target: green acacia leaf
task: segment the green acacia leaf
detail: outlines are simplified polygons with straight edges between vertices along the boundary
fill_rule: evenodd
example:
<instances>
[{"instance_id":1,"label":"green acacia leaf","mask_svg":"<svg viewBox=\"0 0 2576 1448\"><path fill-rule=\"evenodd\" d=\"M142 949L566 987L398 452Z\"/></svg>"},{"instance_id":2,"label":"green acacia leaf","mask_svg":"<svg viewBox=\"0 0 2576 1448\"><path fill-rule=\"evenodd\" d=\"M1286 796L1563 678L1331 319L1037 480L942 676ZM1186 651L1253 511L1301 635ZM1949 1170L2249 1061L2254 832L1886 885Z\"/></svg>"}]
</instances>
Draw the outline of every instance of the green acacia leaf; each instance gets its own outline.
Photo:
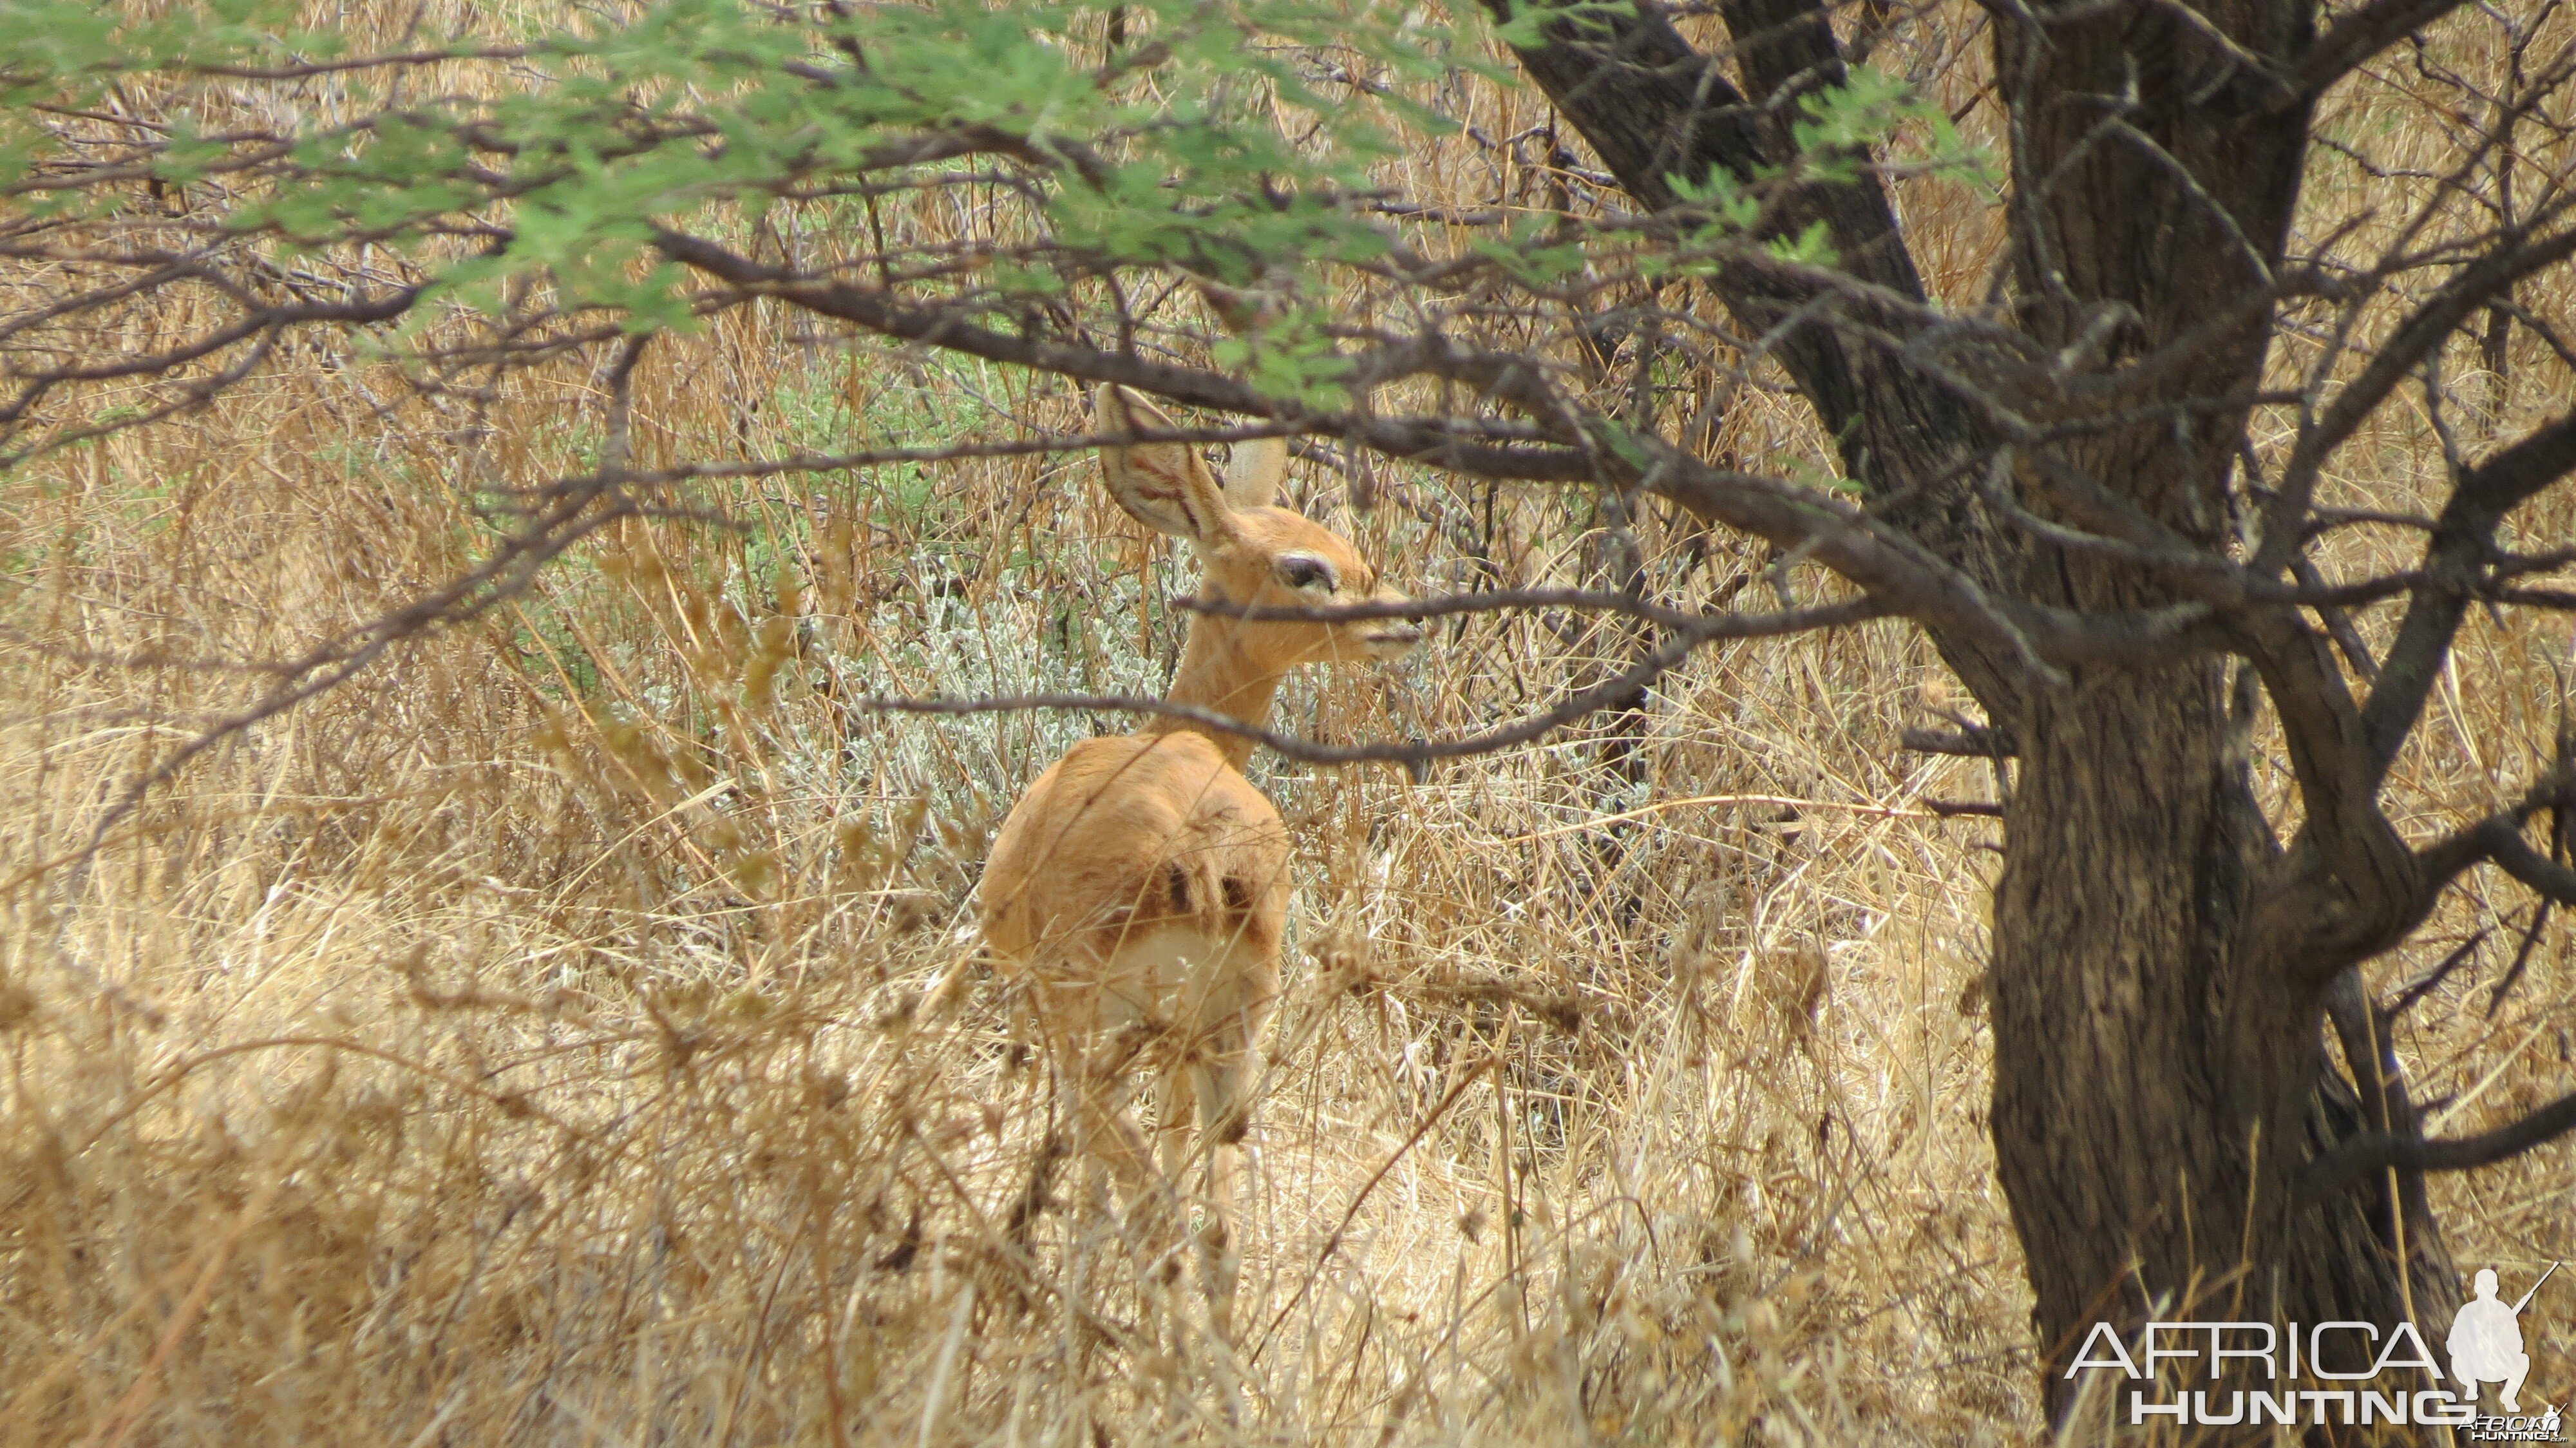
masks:
<instances>
[{"instance_id":1,"label":"green acacia leaf","mask_svg":"<svg viewBox=\"0 0 2576 1448\"><path fill-rule=\"evenodd\" d=\"M1241 286L1324 263L1364 263L1387 255L1390 232L1341 198L1371 190L1371 167L1397 150L1380 122L1448 124L1395 96L1371 116L1326 99L1265 36L1330 47L1351 65L1396 78L1430 78L1475 50L1417 5L1383 0L1126 1L944 0L786 18L749 0L657 0L610 21L520 11L484 32L523 45L504 87L404 82L402 67L363 67L334 79L342 103L305 113L279 152L265 140L178 131L149 163L163 185L227 187L222 226L293 253L362 243L392 256L434 299L492 309L519 283L542 288L557 306L606 308L649 328L687 324L689 274L658 254L651 238L669 226L747 242L783 203L993 172L1013 175L1012 224L1076 261L1069 269L1038 256L944 273L949 294L993 305L1066 298L1077 276L1176 264ZM180 0L150 15L66 0L0 0L0 176L38 175L59 146L29 108L84 103L118 77L221 91L209 69L278 69L341 52L341 37L300 31L294 7L274 0ZM1244 357L1261 387L1280 396L1328 396L1344 364L1324 348L1280 337ZM1526 286L1544 286L1583 269L1583 248L1521 236L1495 258ZM1150 84L1103 80L1094 41L1115 8ZM35 191L20 202L33 212L125 203L94 194ZM1302 117L1293 140L1278 124L1282 107Z\"/></svg>"}]
</instances>

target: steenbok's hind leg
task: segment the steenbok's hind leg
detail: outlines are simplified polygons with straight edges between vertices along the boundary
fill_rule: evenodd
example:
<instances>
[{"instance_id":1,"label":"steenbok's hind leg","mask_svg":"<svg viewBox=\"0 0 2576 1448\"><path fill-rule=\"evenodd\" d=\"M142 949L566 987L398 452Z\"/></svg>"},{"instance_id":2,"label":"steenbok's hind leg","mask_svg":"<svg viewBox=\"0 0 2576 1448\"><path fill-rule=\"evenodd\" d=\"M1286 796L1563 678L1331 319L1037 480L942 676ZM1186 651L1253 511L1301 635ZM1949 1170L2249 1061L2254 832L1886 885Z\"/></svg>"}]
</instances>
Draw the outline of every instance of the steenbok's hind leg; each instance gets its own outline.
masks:
<instances>
[{"instance_id":1,"label":"steenbok's hind leg","mask_svg":"<svg viewBox=\"0 0 2576 1448\"><path fill-rule=\"evenodd\" d=\"M1112 1184L1132 1215L1147 1196L1152 1170L1147 1145L1128 1105L1128 1079L1136 1051L1132 1034L1105 1020L1097 964L1077 958L1053 972L1030 997L1074 1156L1082 1163L1085 1197L1105 1208L1104 1189Z\"/></svg>"},{"instance_id":2,"label":"steenbok's hind leg","mask_svg":"<svg viewBox=\"0 0 2576 1448\"><path fill-rule=\"evenodd\" d=\"M1196 1093L1191 1072L1184 1064L1174 1063L1163 1069L1159 1082L1157 1141L1159 1167L1166 1183L1176 1190L1184 1190L1185 1178L1191 1166L1190 1153L1192 1130L1196 1123Z\"/></svg>"},{"instance_id":3,"label":"steenbok's hind leg","mask_svg":"<svg viewBox=\"0 0 2576 1448\"><path fill-rule=\"evenodd\" d=\"M1198 1140L1208 1156L1208 1219L1200 1239L1208 1276L1213 1320L1220 1335L1230 1335L1229 1319L1239 1277L1240 1249L1234 1233L1244 1153L1241 1142L1248 1128L1261 1057L1252 1042L1254 1022L1240 1013L1221 1027L1210 1048L1190 1064L1191 1090L1198 1107Z\"/></svg>"},{"instance_id":4,"label":"steenbok's hind leg","mask_svg":"<svg viewBox=\"0 0 2576 1448\"><path fill-rule=\"evenodd\" d=\"M1126 1054L1111 1047L1076 1053L1064 1087L1073 1099L1073 1115L1081 1151L1108 1168L1122 1194L1132 1200L1148 1189L1153 1173L1149 1146L1129 1104Z\"/></svg>"}]
</instances>

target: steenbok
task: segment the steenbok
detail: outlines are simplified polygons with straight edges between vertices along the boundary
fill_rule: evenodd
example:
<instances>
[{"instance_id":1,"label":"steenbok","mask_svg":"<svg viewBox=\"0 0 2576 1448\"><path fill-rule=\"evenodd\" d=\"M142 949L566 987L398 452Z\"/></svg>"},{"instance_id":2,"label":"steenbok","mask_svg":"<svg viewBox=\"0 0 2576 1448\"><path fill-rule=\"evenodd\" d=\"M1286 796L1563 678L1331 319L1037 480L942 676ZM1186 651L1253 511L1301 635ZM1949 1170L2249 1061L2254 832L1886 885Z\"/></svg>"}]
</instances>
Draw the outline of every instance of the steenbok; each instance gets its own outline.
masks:
<instances>
[{"instance_id":1,"label":"steenbok","mask_svg":"<svg viewBox=\"0 0 2576 1448\"><path fill-rule=\"evenodd\" d=\"M1213 1319L1224 1332L1238 1265L1228 1218L1261 1066L1260 1039L1279 992L1282 933L1289 894L1289 836L1275 807L1243 774L1253 741L1188 719L1155 715L1137 733L1080 742L1047 770L1018 802L995 837L980 887L981 930L1002 972L1023 982L1058 1081L1073 1099L1079 1149L1114 1171L1133 1210L1152 1214L1194 1154L1184 1151L1192 1117L1210 1168L1205 1254ZM1140 523L1193 545L1202 567L1205 603L1272 609L1404 601L1346 539L1274 501L1287 464L1286 443L1268 439L1239 445L1222 483L1191 445L1153 442L1101 448L1102 479L1113 500ZM1167 698L1261 726L1285 676L1300 665L1400 658L1420 639L1420 627L1400 619L1254 621L1219 610L1197 613ZM1170 418L1136 392L1105 386L1095 399L1100 427L1113 434L1176 430ZM1141 1065L1161 1075L1160 1178L1127 1103L1127 1079Z\"/></svg>"}]
</instances>

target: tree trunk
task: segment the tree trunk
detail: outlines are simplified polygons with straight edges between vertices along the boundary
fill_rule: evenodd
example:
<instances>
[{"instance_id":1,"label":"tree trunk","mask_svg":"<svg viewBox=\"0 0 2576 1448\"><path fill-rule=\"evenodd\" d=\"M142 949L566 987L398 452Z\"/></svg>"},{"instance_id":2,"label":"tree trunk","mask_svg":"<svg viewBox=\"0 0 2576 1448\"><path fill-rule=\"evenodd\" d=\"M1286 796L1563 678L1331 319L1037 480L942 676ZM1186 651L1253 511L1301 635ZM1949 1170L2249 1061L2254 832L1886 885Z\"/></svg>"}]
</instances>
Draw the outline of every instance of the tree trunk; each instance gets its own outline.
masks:
<instances>
[{"instance_id":1,"label":"tree trunk","mask_svg":"<svg viewBox=\"0 0 2576 1448\"><path fill-rule=\"evenodd\" d=\"M2001 1177L2028 1263L2052 1417L2073 1401L2064 1370L2098 1320L2131 1339L2146 1320L2413 1321L2430 1342L2445 1334L2458 1288L2419 1192L2382 1181L2323 1205L2293 1201L2296 1172L2325 1145L2375 1125L2324 1049L2327 984L2358 955L2330 960L2281 917L2288 886L2321 881L2370 910L2377 879L2307 834L2284 850L2254 797L2245 763L2254 681L2231 691L2227 659L2082 672L2065 686L2035 686L1974 646L1935 634L1936 645L2023 752L2006 828L1990 978L1997 1059L1993 1119ZM2125 7L2052 22L2038 38L1995 12L1997 85L2014 113L2016 313L2038 351L2098 348L2102 368L2189 341L2193 359L2118 407L2196 399L2195 407L2060 445L2052 473L2013 459L2019 505L2066 524L2100 529L2105 507L2207 546L2223 543L2246 408L2205 404L2257 385L2273 321L2260 291L2280 260L2307 148L2305 107L2284 111L2240 54L2293 57L2313 38L2312 8L2298 0L2220 0L2198 8L2238 51L2163 13ZM1780 164L1796 95L1844 78L1832 31L1810 0L1722 0L1748 99L1655 12L1557 24L1521 61L1630 193L1651 210L1674 204L1665 176ZM2176 599L2153 571L2102 553L2060 551L1997 519L1967 481L2001 442L1949 389L1887 349L1835 328L1830 313L1790 331L1778 354L1884 513L1989 590L2079 610L2155 607ZM1807 186L1778 209L1782 233L1825 222L1844 267L1865 282L1919 299L1925 294L1879 183L1866 178ZM1816 294L1746 269L1716 286L1747 336L1768 330ZM2081 403L2039 394L2013 402L2043 424L2079 417ZM2376 1080L2377 1059L2351 1061L2357 1080ZM2207 332L2238 298L2237 324Z\"/></svg>"},{"instance_id":2,"label":"tree trunk","mask_svg":"<svg viewBox=\"0 0 2576 1448\"><path fill-rule=\"evenodd\" d=\"M2246 785L2244 761L2218 665L2127 673L2036 699L2014 723L2024 753L2008 815L1989 984L1996 1055L1993 1120L1999 1172L2025 1253L2052 1417L2064 1411L2080 1384L2063 1375L2095 1321L2110 1321L2130 1339L2145 1321L2414 1322L2429 1342L2440 1343L2457 1300L2456 1280L2429 1214L2394 1212L2386 1181L2323 1206L2294 1202L2291 1182L2317 1150L2374 1125L2325 1058L2322 998L2289 988L2283 962L2249 958L2241 947L2247 904L2280 858Z\"/></svg>"}]
</instances>

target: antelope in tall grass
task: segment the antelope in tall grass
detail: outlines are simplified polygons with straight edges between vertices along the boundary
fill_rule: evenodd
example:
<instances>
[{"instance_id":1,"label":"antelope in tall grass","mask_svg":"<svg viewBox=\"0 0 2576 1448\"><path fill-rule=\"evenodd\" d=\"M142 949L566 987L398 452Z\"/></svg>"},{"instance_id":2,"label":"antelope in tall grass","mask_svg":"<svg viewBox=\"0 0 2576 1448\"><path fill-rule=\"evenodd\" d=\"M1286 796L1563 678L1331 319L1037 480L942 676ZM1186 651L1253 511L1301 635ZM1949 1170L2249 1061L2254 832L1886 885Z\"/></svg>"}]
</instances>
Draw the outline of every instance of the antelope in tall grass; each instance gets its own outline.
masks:
<instances>
[{"instance_id":1,"label":"antelope in tall grass","mask_svg":"<svg viewBox=\"0 0 2576 1448\"><path fill-rule=\"evenodd\" d=\"M1079 1149L1113 1169L1132 1208L1149 1213L1195 1155L1184 1151L1191 1116L1210 1171L1205 1240L1212 1317L1223 1332L1239 1262L1228 1219L1261 1065L1260 1040L1280 989L1280 951L1289 890L1289 837L1275 806L1243 775L1253 741L1179 717L1153 716L1135 734L1082 741L1042 774L1011 811L994 840L980 887L982 933L1002 971L1023 981L1060 1083L1072 1091ZM1142 524L1192 545L1202 566L1205 601L1260 608L1403 601L1349 541L1294 511L1273 505L1287 464L1284 440L1239 444L1222 483L1193 447L1170 442L1101 447L1102 483L1118 505ZM1267 621L1202 610L1193 620L1168 699L1262 725L1285 675L1301 665L1401 658L1420 638L1419 626L1402 620ZM1104 386L1095 397L1099 426L1113 433L1175 430L1166 414L1131 390ZM1127 1079L1140 1063L1160 1071L1160 1180L1126 1099Z\"/></svg>"}]
</instances>

